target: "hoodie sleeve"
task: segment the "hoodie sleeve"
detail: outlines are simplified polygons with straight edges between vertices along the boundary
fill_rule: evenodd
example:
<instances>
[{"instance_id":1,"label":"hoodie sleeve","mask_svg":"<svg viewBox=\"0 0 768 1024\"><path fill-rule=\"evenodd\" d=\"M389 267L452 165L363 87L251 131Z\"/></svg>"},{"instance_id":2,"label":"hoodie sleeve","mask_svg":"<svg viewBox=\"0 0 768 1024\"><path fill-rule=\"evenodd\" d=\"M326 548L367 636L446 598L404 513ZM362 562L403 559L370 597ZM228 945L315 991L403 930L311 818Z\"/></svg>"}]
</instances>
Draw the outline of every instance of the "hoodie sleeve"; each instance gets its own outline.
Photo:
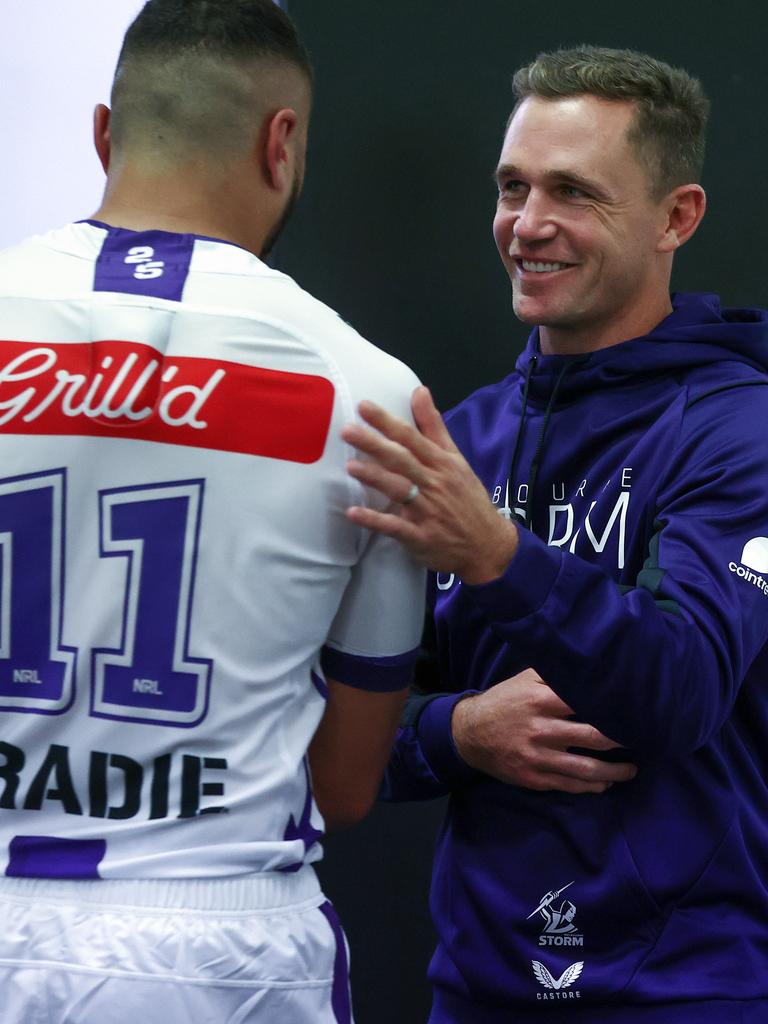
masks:
<instances>
[{"instance_id":1,"label":"hoodie sleeve","mask_svg":"<svg viewBox=\"0 0 768 1024\"><path fill-rule=\"evenodd\" d=\"M379 798L386 801L401 801L437 798L448 794L455 785L472 780L481 774L463 761L456 750L452 737L451 720L453 709L459 701L480 691L466 691L456 694L410 695L385 775Z\"/></svg>"},{"instance_id":2,"label":"hoodie sleeve","mask_svg":"<svg viewBox=\"0 0 768 1024\"><path fill-rule=\"evenodd\" d=\"M442 693L433 608L434 600L434 578L430 577L428 601L420 650L414 673L414 684L408 698L380 792L380 799L387 801L403 801L435 798L447 795L452 785L474 778L479 774L461 759L454 744L451 727L452 710L460 700L480 691L472 690L455 693Z\"/></svg>"},{"instance_id":3,"label":"hoodie sleeve","mask_svg":"<svg viewBox=\"0 0 768 1024\"><path fill-rule=\"evenodd\" d=\"M481 586L463 586L499 637L511 645L580 716L623 745L649 757L694 751L718 731L729 716L745 673L768 639L768 449L755 428L768 422L768 386L758 385L720 392L692 404L686 411L678 444L657 489L654 530L645 563L633 587L621 587L599 567L545 543L527 531L520 530L520 546L503 577Z\"/></svg>"}]
</instances>

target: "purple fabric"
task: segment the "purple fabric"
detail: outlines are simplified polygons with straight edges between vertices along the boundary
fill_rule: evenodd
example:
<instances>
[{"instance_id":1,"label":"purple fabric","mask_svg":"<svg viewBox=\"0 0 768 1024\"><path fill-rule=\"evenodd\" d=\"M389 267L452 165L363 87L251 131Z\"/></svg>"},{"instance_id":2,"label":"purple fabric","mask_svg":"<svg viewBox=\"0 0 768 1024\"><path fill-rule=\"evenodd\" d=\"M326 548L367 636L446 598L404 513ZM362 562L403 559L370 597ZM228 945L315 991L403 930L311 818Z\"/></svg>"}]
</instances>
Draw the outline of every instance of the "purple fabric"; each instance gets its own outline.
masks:
<instances>
[{"instance_id":1,"label":"purple fabric","mask_svg":"<svg viewBox=\"0 0 768 1024\"><path fill-rule=\"evenodd\" d=\"M328 698L328 687L324 680L318 673L311 671L311 680L317 691L323 698L326 702Z\"/></svg>"},{"instance_id":2,"label":"purple fabric","mask_svg":"<svg viewBox=\"0 0 768 1024\"><path fill-rule=\"evenodd\" d=\"M330 647L324 647L321 656L322 667L326 676L352 687L375 692L387 692L399 690L409 685L418 653L418 649L391 657L366 657L342 652Z\"/></svg>"},{"instance_id":3,"label":"purple fabric","mask_svg":"<svg viewBox=\"0 0 768 1024\"><path fill-rule=\"evenodd\" d=\"M188 274L196 236L158 231L136 232L110 226L95 267L94 290L133 294L177 301L181 299Z\"/></svg>"},{"instance_id":4,"label":"purple fabric","mask_svg":"<svg viewBox=\"0 0 768 1024\"><path fill-rule=\"evenodd\" d=\"M185 236L194 240L207 241L236 248L248 253L254 255L251 251L236 243L225 239L193 233L190 233ZM115 230L113 226L101 221L90 219L81 219L75 223L84 223L110 231Z\"/></svg>"},{"instance_id":5,"label":"purple fabric","mask_svg":"<svg viewBox=\"0 0 768 1024\"><path fill-rule=\"evenodd\" d=\"M669 1002L654 1006L596 1004L577 999L539 999L530 1010L500 1006L485 1006L451 993L437 991L427 1024L764 1024L768 1019L768 1003L761 1000L708 1000L704 1002Z\"/></svg>"},{"instance_id":6,"label":"purple fabric","mask_svg":"<svg viewBox=\"0 0 768 1024\"><path fill-rule=\"evenodd\" d=\"M283 841L292 841L298 839L302 841L304 846L304 855L301 860L293 864L277 869L286 872L297 871L303 864L307 851L322 837L323 833L311 825L311 816L313 804L313 796L309 766L307 756L303 762L306 782L306 793L301 815L297 824L293 814L291 814L283 836Z\"/></svg>"},{"instance_id":7,"label":"purple fabric","mask_svg":"<svg viewBox=\"0 0 768 1024\"><path fill-rule=\"evenodd\" d=\"M477 778L478 772L462 760L453 742L451 728L451 719L455 705L467 696L467 692L440 696L429 702L420 717L418 730L421 747L435 776L439 779L456 783ZM450 742L446 743L446 737L450 737Z\"/></svg>"},{"instance_id":8,"label":"purple fabric","mask_svg":"<svg viewBox=\"0 0 768 1024\"><path fill-rule=\"evenodd\" d=\"M28 877L68 879L96 879L100 877L98 867L106 852L106 840L77 840L45 836L15 836L9 846L9 861L5 874L9 877Z\"/></svg>"},{"instance_id":9,"label":"purple fabric","mask_svg":"<svg viewBox=\"0 0 768 1024\"><path fill-rule=\"evenodd\" d=\"M431 901L439 943L429 969L440 1012L432 1022L572 1019L596 1021L698 1021L741 1022L749 1004L768 1021L768 888L765 881L768 858L768 582L768 447L760 439L768 418L768 313L721 310L713 296L674 296L674 312L652 332L579 358L542 354L535 330L514 374L476 393L446 416L447 427L503 515L520 520L520 548L504 574L484 586L465 585L445 573L432 580L439 680L443 691L485 690L531 666L579 717L627 748L592 755L638 764L638 776L599 795L527 790L478 773L469 780L458 775L450 728L450 698L436 698L400 731L384 791L390 800L450 794L446 823L438 838ZM713 1018L699 1012L702 1003L718 1008Z\"/></svg>"},{"instance_id":10,"label":"purple fabric","mask_svg":"<svg viewBox=\"0 0 768 1024\"><path fill-rule=\"evenodd\" d=\"M332 1008L338 1024L352 1024L351 1003L349 981L349 973L346 950L346 944L342 928L337 914L329 900L319 907L332 928L336 943L336 951L332 992Z\"/></svg>"}]
</instances>

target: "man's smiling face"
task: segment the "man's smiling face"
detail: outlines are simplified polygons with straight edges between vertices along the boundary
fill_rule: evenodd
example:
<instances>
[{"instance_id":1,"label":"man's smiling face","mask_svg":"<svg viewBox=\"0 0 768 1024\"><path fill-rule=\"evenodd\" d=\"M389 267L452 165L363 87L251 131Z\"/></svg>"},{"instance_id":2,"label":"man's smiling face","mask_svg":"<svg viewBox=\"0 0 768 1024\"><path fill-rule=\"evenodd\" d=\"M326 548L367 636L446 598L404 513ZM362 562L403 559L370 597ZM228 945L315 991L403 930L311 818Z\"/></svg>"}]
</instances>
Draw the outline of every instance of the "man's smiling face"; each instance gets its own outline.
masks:
<instances>
[{"instance_id":1,"label":"man's smiling face","mask_svg":"<svg viewBox=\"0 0 768 1024\"><path fill-rule=\"evenodd\" d=\"M648 307L657 308L666 288L658 242L666 224L667 202L652 197L650 175L626 137L636 109L631 102L605 100L587 94L552 100L532 96L522 100L508 127L497 171L499 195L493 235L512 283L514 311L523 322L542 327L542 346L547 338L558 351L588 350L644 333Z\"/></svg>"}]
</instances>

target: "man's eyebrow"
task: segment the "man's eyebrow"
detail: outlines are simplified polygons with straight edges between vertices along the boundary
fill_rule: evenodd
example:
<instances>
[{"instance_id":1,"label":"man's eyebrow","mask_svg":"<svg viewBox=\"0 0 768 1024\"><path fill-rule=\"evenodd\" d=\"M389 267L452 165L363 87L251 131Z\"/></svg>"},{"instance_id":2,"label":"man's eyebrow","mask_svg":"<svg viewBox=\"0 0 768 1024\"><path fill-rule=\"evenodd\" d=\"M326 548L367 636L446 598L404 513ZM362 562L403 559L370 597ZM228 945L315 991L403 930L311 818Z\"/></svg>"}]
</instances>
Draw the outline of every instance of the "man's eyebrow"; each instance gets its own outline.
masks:
<instances>
[{"instance_id":1,"label":"man's eyebrow","mask_svg":"<svg viewBox=\"0 0 768 1024\"><path fill-rule=\"evenodd\" d=\"M599 198L610 199L610 195L605 187L593 180L567 168L561 169L553 168L544 171L542 177L551 182L572 185ZM512 164L500 164L493 173L493 178L497 183L504 179L515 179L526 180L526 175L520 168Z\"/></svg>"},{"instance_id":2,"label":"man's eyebrow","mask_svg":"<svg viewBox=\"0 0 768 1024\"><path fill-rule=\"evenodd\" d=\"M513 165L509 164L500 164L493 172L492 176L495 181L498 181L503 178L520 178L522 175L519 169Z\"/></svg>"}]
</instances>

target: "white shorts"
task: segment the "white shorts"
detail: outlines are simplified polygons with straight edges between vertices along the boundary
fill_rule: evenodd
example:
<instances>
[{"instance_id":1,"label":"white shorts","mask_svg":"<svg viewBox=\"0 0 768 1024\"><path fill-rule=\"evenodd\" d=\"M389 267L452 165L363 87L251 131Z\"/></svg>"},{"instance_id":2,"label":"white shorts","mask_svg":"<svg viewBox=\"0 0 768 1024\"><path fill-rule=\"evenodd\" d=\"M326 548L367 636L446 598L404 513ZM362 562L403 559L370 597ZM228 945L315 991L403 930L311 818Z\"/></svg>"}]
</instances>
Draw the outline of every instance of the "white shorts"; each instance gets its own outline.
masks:
<instances>
[{"instance_id":1,"label":"white shorts","mask_svg":"<svg viewBox=\"0 0 768 1024\"><path fill-rule=\"evenodd\" d=\"M0 878L0 1019L3 1024L305 1024L351 1024L346 942L333 909L323 895L312 867L291 874L271 873L252 878L203 880L107 880L84 881Z\"/></svg>"}]
</instances>

